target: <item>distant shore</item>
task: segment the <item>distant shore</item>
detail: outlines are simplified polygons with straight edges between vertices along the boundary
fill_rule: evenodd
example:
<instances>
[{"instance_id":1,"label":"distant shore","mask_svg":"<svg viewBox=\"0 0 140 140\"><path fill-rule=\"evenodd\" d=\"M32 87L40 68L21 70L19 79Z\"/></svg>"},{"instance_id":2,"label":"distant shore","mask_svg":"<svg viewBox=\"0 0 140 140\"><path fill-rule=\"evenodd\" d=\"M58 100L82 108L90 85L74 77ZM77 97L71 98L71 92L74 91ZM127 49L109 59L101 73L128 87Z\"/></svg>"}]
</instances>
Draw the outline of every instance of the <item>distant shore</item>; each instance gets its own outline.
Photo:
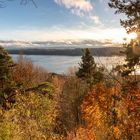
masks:
<instances>
[{"instance_id":1,"label":"distant shore","mask_svg":"<svg viewBox=\"0 0 140 140\"><path fill-rule=\"evenodd\" d=\"M33 55L53 55L68 56L81 56L82 54L82 48L66 49L42 49L33 48L31 49L11 49L7 50L9 54L18 54ZM122 56L123 54L121 53L119 53L125 49L121 47L105 47L103 48L92 48L90 49L92 54L95 56Z\"/></svg>"}]
</instances>

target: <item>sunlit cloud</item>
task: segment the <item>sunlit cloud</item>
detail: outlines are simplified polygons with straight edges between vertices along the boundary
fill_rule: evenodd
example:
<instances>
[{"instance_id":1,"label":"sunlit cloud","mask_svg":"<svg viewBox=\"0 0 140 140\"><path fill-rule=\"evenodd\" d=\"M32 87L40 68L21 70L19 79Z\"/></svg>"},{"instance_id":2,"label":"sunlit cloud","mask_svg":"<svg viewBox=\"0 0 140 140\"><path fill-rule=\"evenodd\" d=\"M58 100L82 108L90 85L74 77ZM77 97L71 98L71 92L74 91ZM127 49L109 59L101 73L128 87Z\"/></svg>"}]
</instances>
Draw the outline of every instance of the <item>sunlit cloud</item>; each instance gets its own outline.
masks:
<instances>
[{"instance_id":1,"label":"sunlit cloud","mask_svg":"<svg viewBox=\"0 0 140 140\"><path fill-rule=\"evenodd\" d=\"M3 40L13 40L32 41L51 41L74 40L98 40L96 41L110 40L115 43L122 43L124 40L124 38L130 38L127 34L125 30L122 28L112 28L94 27L90 26L88 27L84 28L70 27L72 28L60 27L56 27L41 29L30 29L29 31L29 28L25 29L20 29L8 31L4 30L5 31L1 31L0 38Z\"/></svg>"},{"instance_id":2,"label":"sunlit cloud","mask_svg":"<svg viewBox=\"0 0 140 140\"><path fill-rule=\"evenodd\" d=\"M85 13L90 12L93 8L93 7L92 3L88 0L54 0L54 2L61 6L63 6L68 9L74 14L79 16L83 16Z\"/></svg>"}]
</instances>

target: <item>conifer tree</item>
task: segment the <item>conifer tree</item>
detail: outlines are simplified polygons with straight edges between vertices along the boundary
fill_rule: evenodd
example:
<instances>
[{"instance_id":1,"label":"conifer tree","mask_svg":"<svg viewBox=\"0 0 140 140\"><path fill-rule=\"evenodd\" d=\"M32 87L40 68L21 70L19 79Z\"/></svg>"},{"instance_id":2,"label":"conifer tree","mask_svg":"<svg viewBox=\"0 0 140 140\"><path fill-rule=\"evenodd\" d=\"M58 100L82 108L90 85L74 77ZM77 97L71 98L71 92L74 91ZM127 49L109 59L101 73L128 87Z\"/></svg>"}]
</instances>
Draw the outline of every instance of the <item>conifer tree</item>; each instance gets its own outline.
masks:
<instances>
[{"instance_id":1,"label":"conifer tree","mask_svg":"<svg viewBox=\"0 0 140 140\"><path fill-rule=\"evenodd\" d=\"M121 25L125 28L128 33L132 32L136 32L139 33L140 31L140 1L138 0L110 0L109 6L112 8L115 8L116 9L116 13L115 11L116 15L118 13L122 13L126 15L127 17L127 19L123 20L121 20Z\"/></svg>"},{"instance_id":2,"label":"conifer tree","mask_svg":"<svg viewBox=\"0 0 140 140\"><path fill-rule=\"evenodd\" d=\"M125 79L126 84L122 84L122 92L120 100L122 103L126 105L125 113L127 114L121 118L123 118L120 122L120 126L122 125L124 130L121 130L124 132L122 132L124 139L130 140L134 139L138 140L140 135L140 130L139 132L140 124L140 115L139 110L140 110L139 106L140 100L139 88L138 84L139 80L137 80L137 74L135 74L135 78L131 80L130 79L131 78L129 75L136 72L137 69L140 69L140 0L110 0L109 6L116 9L116 13L123 13L128 17L124 20L121 20L121 24L126 30L129 33L135 32L137 35L137 37L129 42L125 44L124 43L125 51L123 52L126 56L124 65L118 66L118 70ZM127 77L128 79L126 82Z\"/></svg>"},{"instance_id":3,"label":"conifer tree","mask_svg":"<svg viewBox=\"0 0 140 140\"><path fill-rule=\"evenodd\" d=\"M102 75L100 68L97 68L97 66L94 60L94 58L91 53L89 49L87 48L85 49L83 49L83 53L82 58L81 56L82 62L78 65L80 65L78 72L76 73L77 77L83 80L88 84L91 86L91 85L95 84L100 81L103 77L103 73Z\"/></svg>"},{"instance_id":4,"label":"conifer tree","mask_svg":"<svg viewBox=\"0 0 140 140\"><path fill-rule=\"evenodd\" d=\"M127 17L127 19L123 20L120 21L122 26L126 29L127 33L130 33L135 32L137 34L137 38L132 40L131 41L131 42L124 44L125 49L126 48L124 52L123 52L126 56L126 61L124 65L120 66L119 65L120 71L122 76L127 76L131 73L136 71L136 69L140 68L140 0L110 0L109 6L116 9L116 14L118 13L122 13L126 15Z\"/></svg>"},{"instance_id":5,"label":"conifer tree","mask_svg":"<svg viewBox=\"0 0 140 140\"><path fill-rule=\"evenodd\" d=\"M13 63L12 58L8 55L7 51L5 51L1 46L0 49L0 105L2 106L6 106L6 102L12 99L8 97L12 96L11 95L12 89L14 84L13 83L10 70L13 65Z\"/></svg>"}]
</instances>

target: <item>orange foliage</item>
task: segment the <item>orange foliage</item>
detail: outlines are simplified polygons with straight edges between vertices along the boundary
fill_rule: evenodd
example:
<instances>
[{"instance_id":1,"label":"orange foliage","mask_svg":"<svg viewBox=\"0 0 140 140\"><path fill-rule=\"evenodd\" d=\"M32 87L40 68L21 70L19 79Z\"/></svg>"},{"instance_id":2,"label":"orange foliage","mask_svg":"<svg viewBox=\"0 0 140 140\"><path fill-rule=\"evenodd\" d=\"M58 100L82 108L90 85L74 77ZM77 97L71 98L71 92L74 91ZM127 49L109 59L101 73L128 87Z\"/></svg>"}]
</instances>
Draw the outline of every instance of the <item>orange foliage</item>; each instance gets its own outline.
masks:
<instances>
[{"instance_id":1,"label":"orange foliage","mask_svg":"<svg viewBox=\"0 0 140 140\"><path fill-rule=\"evenodd\" d=\"M107 138L110 139L114 138L118 138L120 134L120 131L118 125L119 117L119 104L118 106L119 91L120 91L118 87L116 88L117 87L108 88L105 84L101 83L100 83L96 85L91 89L91 90L85 97L83 103L81 107L83 116L87 124L87 127L94 130L95 133L98 138L98 139L102 139L101 137ZM99 131L100 129L100 133Z\"/></svg>"},{"instance_id":2,"label":"orange foliage","mask_svg":"<svg viewBox=\"0 0 140 140\"><path fill-rule=\"evenodd\" d=\"M81 107L82 108L83 118L89 123L87 124L91 127L94 126L98 126L102 123L104 122L102 122L104 119L104 114L105 116L104 112L106 112L108 108L108 102L110 93L110 89L109 89L105 86L103 84L99 84L95 86L94 86L90 92L85 96L83 103Z\"/></svg>"},{"instance_id":3,"label":"orange foliage","mask_svg":"<svg viewBox=\"0 0 140 140\"><path fill-rule=\"evenodd\" d=\"M140 128L140 92L139 87L129 85L127 86L125 91L121 90L121 88L116 86L109 88L102 83L100 83L93 87L91 91L85 96L83 103L81 107L83 116L87 124L88 128L93 129L95 133L99 140L99 135L104 135L104 138L107 138L108 140L115 139L132 139L139 140L140 136L139 134ZM101 133L98 132L101 131Z\"/></svg>"},{"instance_id":4,"label":"orange foliage","mask_svg":"<svg viewBox=\"0 0 140 140\"><path fill-rule=\"evenodd\" d=\"M121 101L124 103L126 110L126 114L122 121L123 127L123 131L125 135L125 137L130 138L139 139L140 137L139 130L140 132L140 91L139 87L134 86L130 86L130 84L128 88L127 86L127 91L125 91L123 100Z\"/></svg>"},{"instance_id":5,"label":"orange foliage","mask_svg":"<svg viewBox=\"0 0 140 140\"><path fill-rule=\"evenodd\" d=\"M95 137L95 135L93 131L86 128L81 127L77 129L73 132L70 132L65 139L66 140L96 140Z\"/></svg>"},{"instance_id":6,"label":"orange foliage","mask_svg":"<svg viewBox=\"0 0 140 140\"><path fill-rule=\"evenodd\" d=\"M40 83L41 82L47 81L46 80L48 77L48 73L45 71L47 70L45 70L40 67L34 66L31 60L25 58L24 56L20 55L17 60L16 63L18 64L13 68L12 73L13 80L17 83L22 84L23 87L29 88Z\"/></svg>"}]
</instances>

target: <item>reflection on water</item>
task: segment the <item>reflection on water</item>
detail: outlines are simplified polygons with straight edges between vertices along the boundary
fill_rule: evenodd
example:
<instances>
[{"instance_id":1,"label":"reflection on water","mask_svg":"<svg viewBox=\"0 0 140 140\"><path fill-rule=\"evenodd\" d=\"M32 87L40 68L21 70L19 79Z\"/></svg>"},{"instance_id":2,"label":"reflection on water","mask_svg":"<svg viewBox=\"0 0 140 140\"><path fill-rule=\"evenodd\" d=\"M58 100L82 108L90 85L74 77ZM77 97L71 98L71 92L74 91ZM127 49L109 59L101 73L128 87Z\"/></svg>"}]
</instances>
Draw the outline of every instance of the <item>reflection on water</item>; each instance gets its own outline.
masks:
<instances>
[{"instance_id":1,"label":"reflection on water","mask_svg":"<svg viewBox=\"0 0 140 140\"><path fill-rule=\"evenodd\" d=\"M26 55L24 56L28 59L31 59L34 64L42 67L48 70L49 72L53 72L62 74L67 72L70 67L78 67L78 63L80 63L81 59L81 57L77 56L60 56L44 55ZM123 59L123 57L119 57L117 56L115 57L95 57L95 62L100 65L103 66L104 66L110 69L113 67L114 67L118 64L122 64L121 63ZM19 55L11 55L14 61L15 60L16 60L18 56Z\"/></svg>"}]
</instances>

